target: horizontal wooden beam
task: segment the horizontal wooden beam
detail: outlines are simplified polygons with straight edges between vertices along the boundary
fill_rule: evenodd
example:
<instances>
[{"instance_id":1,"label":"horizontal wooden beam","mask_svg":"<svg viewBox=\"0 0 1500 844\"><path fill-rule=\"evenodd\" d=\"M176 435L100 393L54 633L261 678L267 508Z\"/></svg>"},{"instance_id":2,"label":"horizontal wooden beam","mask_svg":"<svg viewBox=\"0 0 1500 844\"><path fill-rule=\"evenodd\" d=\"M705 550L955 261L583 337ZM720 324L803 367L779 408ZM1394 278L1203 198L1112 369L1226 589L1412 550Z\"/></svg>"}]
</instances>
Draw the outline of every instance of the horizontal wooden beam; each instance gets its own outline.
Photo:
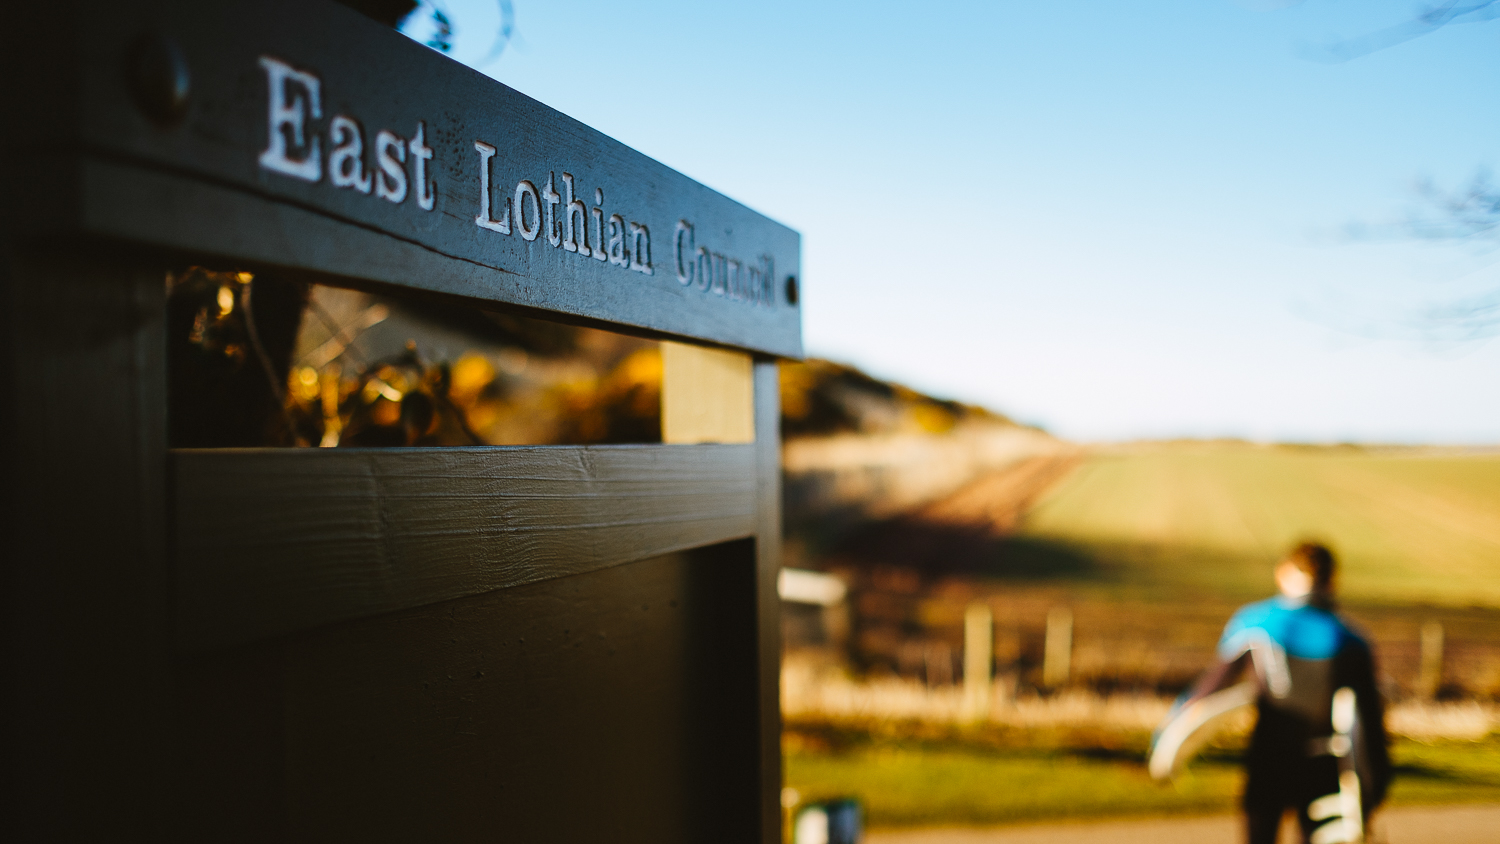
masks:
<instances>
[{"instance_id":1,"label":"horizontal wooden beam","mask_svg":"<svg viewBox=\"0 0 1500 844\"><path fill-rule=\"evenodd\" d=\"M202 650L597 569L661 554L754 535L756 524L756 471L753 445L640 446L405 449L240 449L178 450L172 453L179 641L186 650Z\"/></svg>"},{"instance_id":2,"label":"horizontal wooden beam","mask_svg":"<svg viewBox=\"0 0 1500 844\"><path fill-rule=\"evenodd\" d=\"M0 149L29 165L11 176L16 232L20 236L86 233L126 242L388 284L775 355L801 355L798 233L535 100L335 3L303 0L146 0L125 4L92 0L57 0L54 22L39 26L60 36L19 63L26 77L48 83L46 96L7 92L8 113L47 115L32 131L0 138ZM628 76L615 80L614 95L662 110L661 119L693 122L695 106L648 92ZM736 124L773 142L775 132L753 118Z\"/></svg>"}]
</instances>

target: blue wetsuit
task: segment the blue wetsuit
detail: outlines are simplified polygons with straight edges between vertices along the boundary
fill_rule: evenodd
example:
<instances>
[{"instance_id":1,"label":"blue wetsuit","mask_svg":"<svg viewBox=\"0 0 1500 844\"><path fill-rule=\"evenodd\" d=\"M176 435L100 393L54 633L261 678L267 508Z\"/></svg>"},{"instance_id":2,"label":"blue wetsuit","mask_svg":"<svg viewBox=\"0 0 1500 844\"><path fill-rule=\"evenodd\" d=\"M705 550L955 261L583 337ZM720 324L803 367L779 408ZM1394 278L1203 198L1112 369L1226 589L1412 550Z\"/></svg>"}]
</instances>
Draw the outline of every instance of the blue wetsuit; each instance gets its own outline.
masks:
<instances>
[{"instance_id":1,"label":"blue wetsuit","mask_svg":"<svg viewBox=\"0 0 1500 844\"><path fill-rule=\"evenodd\" d=\"M1372 653L1368 643L1331 610L1305 601L1278 597L1243 606L1228 622L1218 648L1219 665L1201 679L1195 691L1200 694L1221 687L1248 669L1259 683L1258 719L1247 754L1247 779L1244 800L1251 844L1274 842L1283 810L1297 808L1305 840L1321 825L1308 812L1314 801L1339 791L1340 758L1358 768L1362 807L1366 815L1383 799L1391 774L1383 722L1383 708L1377 685ZM1356 743L1353 754L1331 752L1329 742L1334 732L1330 707L1336 690L1343 688L1354 690L1357 714Z\"/></svg>"}]
</instances>

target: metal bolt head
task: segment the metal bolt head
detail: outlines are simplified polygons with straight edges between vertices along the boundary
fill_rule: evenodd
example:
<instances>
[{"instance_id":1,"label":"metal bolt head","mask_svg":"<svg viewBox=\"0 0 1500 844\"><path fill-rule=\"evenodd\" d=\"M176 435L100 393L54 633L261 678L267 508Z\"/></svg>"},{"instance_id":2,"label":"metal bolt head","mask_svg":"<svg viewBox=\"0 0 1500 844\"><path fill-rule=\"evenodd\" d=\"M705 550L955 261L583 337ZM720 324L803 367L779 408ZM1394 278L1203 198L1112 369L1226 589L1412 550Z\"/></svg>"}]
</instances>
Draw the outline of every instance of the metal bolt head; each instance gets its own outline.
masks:
<instances>
[{"instance_id":1,"label":"metal bolt head","mask_svg":"<svg viewBox=\"0 0 1500 844\"><path fill-rule=\"evenodd\" d=\"M137 106L153 123L168 128L178 123L186 113L190 94L190 74L185 55L176 42L159 34L147 33L139 36L132 42L126 54L125 77L132 97Z\"/></svg>"}]
</instances>

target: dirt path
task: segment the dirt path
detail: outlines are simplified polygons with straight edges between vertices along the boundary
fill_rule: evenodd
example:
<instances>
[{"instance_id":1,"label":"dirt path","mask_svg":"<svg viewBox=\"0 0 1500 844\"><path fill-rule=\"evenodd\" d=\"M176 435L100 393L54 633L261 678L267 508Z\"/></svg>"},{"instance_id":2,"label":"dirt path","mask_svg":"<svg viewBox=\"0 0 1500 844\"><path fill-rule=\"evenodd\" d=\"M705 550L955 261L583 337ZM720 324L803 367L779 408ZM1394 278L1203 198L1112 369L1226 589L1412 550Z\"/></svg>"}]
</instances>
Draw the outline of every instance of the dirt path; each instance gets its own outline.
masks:
<instances>
[{"instance_id":1,"label":"dirt path","mask_svg":"<svg viewBox=\"0 0 1500 844\"><path fill-rule=\"evenodd\" d=\"M949 495L902 516L872 525L845 543L836 553L866 563L894 562L928 572L946 569L962 569L992 553L996 543L1014 531L1020 520L1036 501L1082 462L1081 451L1037 456L985 475Z\"/></svg>"},{"instance_id":2,"label":"dirt path","mask_svg":"<svg viewBox=\"0 0 1500 844\"><path fill-rule=\"evenodd\" d=\"M1244 839L1239 819L1233 816L1013 826L993 828L942 828L873 832L866 836L867 844L1133 844L1144 841L1153 844L1237 844ZM1500 840L1500 804L1432 807L1399 807L1383 811L1376 816L1374 844L1492 844ZM1284 828L1281 840L1284 844L1298 840Z\"/></svg>"},{"instance_id":3,"label":"dirt path","mask_svg":"<svg viewBox=\"0 0 1500 844\"><path fill-rule=\"evenodd\" d=\"M1002 536L1012 531L1026 512L1041 496L1082 462L1081 452L1065 452L1034 457L1007 468L987 474L947 496L920 509L915 515L918 520L980 530L995 536Z\"/></svg>"}]
</instances>

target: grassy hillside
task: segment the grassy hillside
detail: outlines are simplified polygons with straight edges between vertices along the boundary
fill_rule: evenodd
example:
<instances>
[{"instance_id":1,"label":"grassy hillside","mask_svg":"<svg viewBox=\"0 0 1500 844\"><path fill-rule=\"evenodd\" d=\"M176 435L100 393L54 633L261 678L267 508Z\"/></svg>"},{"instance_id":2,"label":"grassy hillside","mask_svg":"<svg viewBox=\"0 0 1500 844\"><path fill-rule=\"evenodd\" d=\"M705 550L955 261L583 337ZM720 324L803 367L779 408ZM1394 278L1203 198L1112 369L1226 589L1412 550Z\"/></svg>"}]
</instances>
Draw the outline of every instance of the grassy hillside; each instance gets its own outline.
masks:
<instances>
[{"instance_id":1,"label":"grassy hillside","mask_svg":"<svg viewBox=\"0 0 1500 844\"><path fill-rule=\"evenodd\" d=\"M1040 548L1062 549L1086 561L1067 579L1126 587L1132 592L1196 594L1245 599L1268 591L1267 567L1293 540L1318 537L1334 545L1344 563L1340 589L1347 601L1358 603L1500 607L1500 455L1186 444L1145 446L1094 454L1044 496L1023 520L1016 538Z\"/></svg>"}]
</instances>

